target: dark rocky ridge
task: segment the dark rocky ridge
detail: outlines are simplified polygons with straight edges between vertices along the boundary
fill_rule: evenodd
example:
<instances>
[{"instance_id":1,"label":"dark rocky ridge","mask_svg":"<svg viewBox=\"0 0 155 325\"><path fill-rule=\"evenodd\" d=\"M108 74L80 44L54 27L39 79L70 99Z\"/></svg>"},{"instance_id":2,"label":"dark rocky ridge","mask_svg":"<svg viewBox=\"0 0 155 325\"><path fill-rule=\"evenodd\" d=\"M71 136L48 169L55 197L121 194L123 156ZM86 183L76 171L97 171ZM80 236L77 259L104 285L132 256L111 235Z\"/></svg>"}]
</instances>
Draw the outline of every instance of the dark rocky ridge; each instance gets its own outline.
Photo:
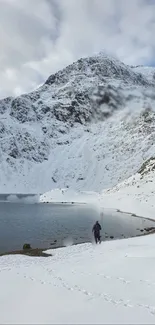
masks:
<instances>
[{"instance_id":1,"label":"dark rocky ridge","mask_svg":"<svg viewBox=\"0 0 155 325\"><path fill-rule=\"evenodd\" d=\"M119 108L122 104L122 95L120 95L120 87L115 87L111 85L109 79L120 80L122 84L131 85L150 86L149 82L141 73L136 73L130 68L117 60L102 56L99 56L81 59L62 70L50 76L42 87L32 93L20 96L14 99L8 97L0 102L0 112L5 113L8 106L10 110L9 114L21 123L39 121L45 118L55 118L60 121L65 122L82 124L91 120L91 115L95 116L94 102L92 99L92 92L100 92L101 100L96 102L98 107L103 103L114 108ZM47 102L46 93L48 93L48 105ZM115 92L115 96L112 95L112 91Z\"/></svg>"},{"instance_id":2,"label":"dark rocky ridge","mask_svg":"<svg viewBox=\"0 0 155 325\"><path fill-rule=\"evenodd\" d=\"M11 166L15 165L18 159L22 165L25 161L40 163L48 159L52 146L64 144L69 147L69 141L61 138L69 132L70 128L77 126L86 126L92 122L103 121L113 115L118 110L124 108L127 101L134 98L132 90L126 94L125 90L136 86L142 93L144 88L150 88L154 85L148 81L146 77L140 73L134 72L131 67L127 66L119 61L100 54L96 56L81 59L62 70L50 76L45 83L45 84L35 91L15 98L8 97L0 101L0 162L5 161Z\"/></svg>"}]
</instances>

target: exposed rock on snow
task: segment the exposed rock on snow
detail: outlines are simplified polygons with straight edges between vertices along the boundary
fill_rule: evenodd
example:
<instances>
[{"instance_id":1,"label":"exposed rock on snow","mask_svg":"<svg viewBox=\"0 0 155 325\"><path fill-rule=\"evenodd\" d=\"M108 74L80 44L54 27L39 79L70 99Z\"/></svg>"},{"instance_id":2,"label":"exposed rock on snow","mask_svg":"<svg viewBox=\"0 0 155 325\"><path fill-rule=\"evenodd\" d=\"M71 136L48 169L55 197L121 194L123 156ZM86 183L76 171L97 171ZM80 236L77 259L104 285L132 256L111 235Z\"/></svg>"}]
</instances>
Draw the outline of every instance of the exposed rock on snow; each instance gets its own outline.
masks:
<instances>
[{"instance_id":1,"label":"exposed rock on snow","mask_svg":"<svg viewBox=\"0 0 155 325\"><path fill-rule=\"evenodd\" d=\"M101 189L111 187L122 181L137 172L143 162L154 154L155 148L154 142L155 136L155 110L154 79L150 77L150 73L142 67L130 67L101 53L95 56L81 59L64 69L49 77L45 84L32 93L13 98L9 97L0 101L0 192L31 192L41 193L56 188L71 188L76 191L81 190L101 191Z\"/></svg>"},{"instance_id":2,"label":"exposed rock on snow","mask_svg":"<svg viewBox=\"0 0 155 325\"><path fill-rule=\"evenodd\" d=\"M150 173L148 172L155 171L155 158L153 157L150 158L146 161L145 161L141 167L138 172L139 173L142 175L144 175Z\"/></svg>"},{"instance_id":3,"label":"exposed rock on snow","mask_svg":"<svg viewBox=\"0 0 155 325\"><path fill-rule=\"evenodd\" d=\"M105 208L109 208L120 209L121 211L134 213L141 216L150 218L155 219L155 199L154 201L155 195L155 158L152 157L146 162L142 165L137 174L134 175L129 178L111 189L105 190L102 192L99 200L100 204Z\"/></svg>"},{"instance_id":4,"label":"exposed rock on snow","mask_svg":"<svg viewBox=\"0 0 155 325\"><path fill-rule=\"evenodd\" d=\"M137 173L124 181L118 184L112 188L103 191L99 193L90 191L88 192L81 191L75 192L67 189L59 190L53 190L43 194L40 198L40 202L71 202L71 201L80 203L85 202L89 204L95 204L99 209L103 208L108 209L113 209L131 213L144 217L155 219L155 203L154 199L155 195L155 158L151 158L143 164Z\"/></svg>"},{"instance_id":5,"label":"exposed rock on snow","mask_svg":"<svg viewBox=\"0 0 155 325\"><path fill-rule=\"evenodd\" d=\"M131 84L146 85L150 85L146 77L140 71L136 72L133 69L114 58L108 56L103 53L99 53L99 54L92 57L84 58L79 59L78 61L70 65L64 69L53 75L49 77L45 84L50 85L58 86L61 84L67 83L72 77L79 76L81 81L82 76L87 78L99 76L98 77L100 81L104 82L107 80L103 78L119 79L123 82Z\"/></svg>"},{"instance_id":6,"label":"exposed rock on snow","mask_svg":"<svg viewBox=\"0 0 155 325\"><path fill-rule=\"evenodd\" d=\"M154 201L155 193L155 158L153 156L143 164L137 173L124 181L118 184L112 188L104 190L99 193L90 191L88 192L81 191L75 192L67 189L59 190L53 190L43 194L40 198L40 202L72 202L84 202L98 206L98 208L121 210L121 211L135 214L147 218L155 219L155 199Z\"/></svg>"},{"instance_id":7,"label":"exposed rock on snow","mask_svg":"<svg viewBox=\"0 0 155 325\"><path fill-rule=\"evenodd\" d=\"M8 97L6 98L5 98L1 100L0 101L0 114L4 114L8 109L8 104L9 106L13 98L12 97Z\"/></svg>"}]
</instances>

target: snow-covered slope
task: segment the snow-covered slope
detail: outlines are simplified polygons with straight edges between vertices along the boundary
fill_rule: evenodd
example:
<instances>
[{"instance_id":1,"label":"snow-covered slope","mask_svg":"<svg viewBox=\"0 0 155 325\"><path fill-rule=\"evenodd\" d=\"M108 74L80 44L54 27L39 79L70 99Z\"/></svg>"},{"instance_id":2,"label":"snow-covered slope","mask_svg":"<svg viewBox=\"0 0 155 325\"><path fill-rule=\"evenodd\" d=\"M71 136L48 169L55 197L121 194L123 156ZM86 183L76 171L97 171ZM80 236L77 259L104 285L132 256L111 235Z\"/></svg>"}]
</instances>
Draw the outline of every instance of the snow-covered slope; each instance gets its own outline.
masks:
<instances>
[{"instance_id":1,"label":"snow-covered slope","mask_svg":"<svg viewBox=\"0 0 155 325\"><path fill-rule=\"evenodd\" d=\"M81 59L55 74L49 77L45 84L34 92L15 98L7 98L0 101L0 192L35 192L39 193L56 188L71 188L75 190L91 190L96 191L113 186L134 174L144 161L154 154L155 148L154 142L155 134L155 108L154 82L142 73L137 72L134 68L125 65L116 59L108 57L101 53L93 57Z\"/></svg>"},{"instance_id":2,"label":"snow-covered slope","mask_svg":"<svg viewBox=\"0 0 155 325\"><path fill-rule=\"evenodd\" d=\"M108 190L103 190L98 197L100 202L99 204L105 208L121 209L121 211L133 213L141 216L150 218L155 219L155 199L154 201L155 195L155 158L153 157L147 161L143 164L137 173L113 188Z\"/></svg>"},{"instance_id":3,"label":"snow-covered slope","mask_svg":"<svg viewBox=\"0 0 155 325\"><path fill-rule=\"evenodd\" d=\"M154 82L155 80L155 67L147 66L134 66L136 67L132 67L132 70L135 72L141 73L144 76L149 80L152 82Z\"/></svg>"},{"instance_id":4,"label":"snow-covered slope","mask_svg":"<svg viewBox=\"0 0 155 325\"><path fill-rule=\"evenodd\" d=\"M155 235L151 235L131 239L106 242L96 247L90 244L78 245L50 251L54 256L46 258L40 258L16 255L0 257L1 272L0 275L0 323L3 324L155 324Z\"/></svg>"},{"instance_id":5,"label":"snow-covered slope","mask_svg":"<svg viewBox=\"0 0 155 325\"><path fill-rule=\"evenodd\" d=\"M40 196L40 202L75 202L93 204L101 211L108 209L120 210L124 212L131 213L147 218L155 219L155 199L154 201L155 193L155 157L152 157L144 162L138 172L127 179L121 182L112 188L106 189L100 192L88 191L79 191L75 192L68 189L58 189L52 190Z\"/></svg>"}]
</instances>

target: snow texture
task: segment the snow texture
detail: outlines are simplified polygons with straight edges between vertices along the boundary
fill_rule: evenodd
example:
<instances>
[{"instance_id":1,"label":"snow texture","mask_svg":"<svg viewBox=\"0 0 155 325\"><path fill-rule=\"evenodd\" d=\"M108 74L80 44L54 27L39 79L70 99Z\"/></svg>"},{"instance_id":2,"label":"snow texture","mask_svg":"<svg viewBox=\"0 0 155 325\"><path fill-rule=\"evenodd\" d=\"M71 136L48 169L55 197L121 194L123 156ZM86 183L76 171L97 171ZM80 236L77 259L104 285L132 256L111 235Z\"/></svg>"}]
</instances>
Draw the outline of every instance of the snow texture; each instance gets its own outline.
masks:
<instances>
[{"instance_id":1,"label":"snow texture","mask_svg":"<svg viewBox=\"0 0 155 325\"><path fill-rule=\"evenodd\" d=\"M0 128L0 177L1 191L10 193L23 192L45 193L40 196L40 202L87 202L98 205L99 209L106 208L119 209L126 212L131 212L140 216L155 218L154 196L155 192L155 120L154 69L145 67L129 67L120 62L101 53L95 57L82 59L50 77L36 92L16 98L9 98L0 102L1 123ZM0 323L7 324L145 324L155 324L155 234L148 236L102 243L101 245L85 244L47 251L54 256L46 258L37 258L22 256L8 256L0 257Z\"/></svg>"},{"instance_id":2,"label":"snow texture","mask_svg":"<svg viewBox=\"0 0 155 325\"><path fill-rule=\"evenodd\" d=\"M0 258L0 263L1 267L0 272L0 323L3 324L155 324L155 235L150 235L142 237L108 242L95 246L90 244L86 244L48 251L54 255L48 258L35 258L20 256L7 256Z\"/></svg>"},{"instance_id":3,"label":"snow texture","mask_svg":"<svg viewBox=\"0 0 155 325\"><path fill-rule=\"evenodd\" d=\"M75 192L68 189L57 189L47 192L40 196L40 202L73 202L93 204L101 211L104 209L110 209L119 210L123 212L132 213L142 217L148 218L155 219L155 204L154 200L155 194L155 158L151 157L150 159L146 160L136 174L132 176L113 187L108 189L103 190L99 192L87 191L80 191Z\"/></svg>"},{"instance_id":4,"label":"snow texture","mask_svg":"<svg viewBox=\"0 0 155 325\"><path fill-rule=\"evenodd\" d=\"M155 219L155 203L154 199L155 195L155 172L154 174L155 166L155 158L151 158L144 163L136 175L131 176L130 178L124 181L113 188L102 192L100 194L99 200L100 204L104 206L104 208L111 207L115 209L116 208L122 211L127 212L131 212L140 216L146 217L148 218Z\"/></svg>"},{"instance_id":5,"label":"snow texture","mask_svg":"<svg viewBox=\"0 0 155 325\"><path fill-rule=\"evenodd\" d=\"M52 189L69 188L75 191L93 191L98 192L113 186L136 173L144 161L154 155L155 149L155 100L154 89L155 85L153 68L137 67L130 67L113 58L101 53L95 56L81 59L64 69L49 77L45 84L32 93L13 98L9 97L0 101L0 193L43 193Z\"/></svg>"}]
</instances>

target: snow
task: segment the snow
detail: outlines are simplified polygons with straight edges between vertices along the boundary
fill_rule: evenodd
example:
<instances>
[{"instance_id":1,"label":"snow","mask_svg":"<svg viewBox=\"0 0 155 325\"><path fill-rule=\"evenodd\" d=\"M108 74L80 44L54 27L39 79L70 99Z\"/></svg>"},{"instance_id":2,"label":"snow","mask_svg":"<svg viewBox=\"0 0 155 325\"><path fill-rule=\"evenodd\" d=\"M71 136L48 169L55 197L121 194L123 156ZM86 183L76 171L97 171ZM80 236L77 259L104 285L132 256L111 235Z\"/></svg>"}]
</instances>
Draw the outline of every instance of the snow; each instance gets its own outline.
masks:
<instances>
[{"instance_id":1,"label":"snow","mask_svg":"<svg viewBox=\"0 0 155 325\"><path fill-rule=\"evenodd\" d=\"M119 210L123 212L131 213L135 214L139 216L148 218L155 219L155 204L154 200L155 192L155 174L154 170L155 166L155 159L153 158L146 162L145 168L122 182L113 187L99 192L89 191L77 191L77 192L66 189L60 190L58 189L47 192L40 196L40 202L72 202L87 203L96 205L100 210L105 209L110 209Z\"/></svg>"},{"instance_id":2,"label":"snow","mask_svg":"<svg viewBox=\"0 0 155 325\"><path fill-rule=\"evenodd\" d=\"M155 324L155 318L155 235L149 235L149 236L109 242L105 242L96 246L89 244L78 245L49 251L54 256L46 258L33 258L19 255L0 257L0 263L1 267L0 274L0 323L7 324L107 324Z\"/></svg>"},{"instance_id":3,"label":"snow","mask_svg":"<svg viewBox=\"0 0 155 325\"><path fill-rule=\"evenodd\" d=\"M145 168L143 172L135 174L128 179L119 184L111 189L102 191L99 199L101 207L102 205L105 209L110 207L116 209L116 208L122 211L132 213L144 217L155 219L155 204L154 200L155 192L155 182L154 163L154 159L151 160L153 161L149 161Z\"/></svg>"},{"instance_id":4,"label":"snow","mask_svg":"<svg viewBox=\"0 0 155 325\"><path fill-rule=\"evenodd\" d=\"M60 202L70 203L74 202L79 204L92 203L96 204L99 196L99 194L92 191L86 192L79 191L75 191L68 189L55 189L40 195L39 200L40 203L62 203Z\"/></svg>"},{"instance_id":5,"label":"snow","mask_svg":"<svg viewBox=\"0 0 155 325\"><path fill-rule=\"evenodd\" d=\"M55 189L69 188L74 191L92 191L99 192L115 185L136 173L143 162L155 153L155 113L154 106L155 100L153 84L149 76L120 62L102 53L93 57L81 59L50 77L43 86L31 93L15 98L6 98L0 102L0 193L33 193L40 194Z\"/></svg>"},{"instance_id":6,"label":"snow","mask_svg":"<svg viewBox=\"0 0 155 325\"><path fill-rule=\"evenodd\" d=\"M145 77L147 77L148 80L152 81L155 75L155 67L147 66L137 66L139 67L134 67L132 68L134 72L142 73Z\"/></svg>"},{"instance_id":7,"label":"snow","mask_svg":"<svg viewBox=\"0 0 155 325\"><path fill-rule=\"evenodd\" d=\"M39 194L40 202L71 202L95 204L99 211L106 209L117 209L144 217L155 219L155 205L154 201L155 191L155 108L154 84L154 69L149 67L129 67L117 60L102 53L96 56L79 60L51 77L36 92L15 98L6 98L0 102L0 192L11 193L7 200L17 201L19 197L12 194L23 193ZM155 324L155 234L147 236L103 243L99 245L85 244L47 251L53 256L45 258L14 255L0 257L0 323L7 324L139 324Z\"/></svg>"},{"instance_id":8,"label":"snow","mask_svg":"<svg viewBox=\"0 0 155 325\"><path fill-rule=\"evenodd\" d=\"M78 191L99 191L113 186L137 172L143 162L155 152L154 136L155 138L154 120L149 124L143 120L143 110L136 106L136 103L132 108L131 114L131 106L127 109L117 113L106 121L101 123L93 124L88 127L90 132L86 132L83 127L78 127L74 128L67 134L59 137L59 146L54 139L52 150L46 162L36 164L29 162L24 172L25 176L17 177L16 172L11 172L11 167L7 168L5 174L2 168L0 176L4 178L7 172L7 178L6 187L1 184L1 190L12 192L41 193L51 190L49 189L65 188L68 186L71 190ZM16 165L17 169L22 170L17 160ZM70 143L66 144L67 140Z\"/></svg>"}]
</instances>

